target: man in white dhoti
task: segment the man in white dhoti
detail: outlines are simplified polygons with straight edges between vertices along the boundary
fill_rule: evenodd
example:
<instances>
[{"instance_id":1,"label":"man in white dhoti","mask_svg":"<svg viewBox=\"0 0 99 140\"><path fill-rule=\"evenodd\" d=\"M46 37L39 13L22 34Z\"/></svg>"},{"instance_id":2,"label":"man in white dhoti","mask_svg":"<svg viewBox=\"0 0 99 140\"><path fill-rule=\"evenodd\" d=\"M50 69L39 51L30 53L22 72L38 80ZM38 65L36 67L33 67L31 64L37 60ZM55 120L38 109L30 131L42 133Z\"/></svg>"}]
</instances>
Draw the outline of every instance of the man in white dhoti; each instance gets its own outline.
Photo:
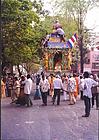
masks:
<instances>
[{"instance_id":1,"label":"man in white dhoti","mask_svg":"<svg viewBox=\"0 0 99 140\"><path fill-rule=\"evenodd\" d=\"M32 88L32 81L29 73L27 76L27 81L26 79L24 89L25 99L27 107L34 105L33 104L29 96L31 92Z\"/></svg>"}]
</instances>

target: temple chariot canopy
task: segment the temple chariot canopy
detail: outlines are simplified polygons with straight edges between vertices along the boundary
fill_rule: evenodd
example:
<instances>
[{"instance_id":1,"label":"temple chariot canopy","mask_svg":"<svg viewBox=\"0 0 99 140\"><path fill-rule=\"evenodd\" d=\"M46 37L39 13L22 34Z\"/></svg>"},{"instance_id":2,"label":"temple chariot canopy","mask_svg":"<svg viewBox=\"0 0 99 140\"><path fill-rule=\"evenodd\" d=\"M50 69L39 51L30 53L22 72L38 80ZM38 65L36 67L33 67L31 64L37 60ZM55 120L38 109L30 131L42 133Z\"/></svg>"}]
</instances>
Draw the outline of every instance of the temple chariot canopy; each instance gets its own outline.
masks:
<instances>
[{"instance_id":1,"label":"temple chariot canopy","mask_svg":"<svg viewBox=\"0 0 99 140\"><path fill-rule=\"evenodd\" d=\"M75 44L77 41L77 36L76 32L69 40L66 40L65 36L65 32L64 32L60 23L56 20L53 25L53 30L51 34L47 35L43 43L44 49L45 49L44 54L45 58L44 61L44 65L46 70L55 70L55 71L70 70L71 68L72 60L72 56L70 50L71 49L75 46Z\"/></svg>"}]
</instances>

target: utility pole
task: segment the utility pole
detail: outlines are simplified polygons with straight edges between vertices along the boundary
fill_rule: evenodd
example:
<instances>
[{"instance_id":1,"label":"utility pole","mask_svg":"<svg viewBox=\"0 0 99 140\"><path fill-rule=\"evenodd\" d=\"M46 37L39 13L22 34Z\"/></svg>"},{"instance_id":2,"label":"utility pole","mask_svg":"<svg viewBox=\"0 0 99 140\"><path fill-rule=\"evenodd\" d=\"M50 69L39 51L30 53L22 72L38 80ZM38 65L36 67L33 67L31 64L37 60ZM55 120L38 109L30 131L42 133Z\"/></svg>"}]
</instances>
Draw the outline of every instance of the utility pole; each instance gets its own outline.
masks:
<instances>
[{"instance_id":1,"label":"utility pole","mask_svg":"<svg viewBox=\"0 0 99 140\"><path fill-rule=\"evenodd\" d=\"M83 57L83 36L81 34L80 39L79 45L80 51L80 72L83 73L84 64Z\"/></svg>"}]
</instances>

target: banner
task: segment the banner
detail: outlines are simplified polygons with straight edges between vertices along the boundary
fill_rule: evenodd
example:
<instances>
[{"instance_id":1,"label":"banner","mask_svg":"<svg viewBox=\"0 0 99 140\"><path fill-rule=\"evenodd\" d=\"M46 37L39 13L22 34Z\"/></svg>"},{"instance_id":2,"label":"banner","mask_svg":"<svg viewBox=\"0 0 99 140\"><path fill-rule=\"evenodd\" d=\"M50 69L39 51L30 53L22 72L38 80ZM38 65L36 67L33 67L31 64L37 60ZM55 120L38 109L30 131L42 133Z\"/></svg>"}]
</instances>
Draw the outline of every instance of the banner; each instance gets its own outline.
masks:
<instances>
[{"instance_id":1,"label":"banner","mask_svg":"<svg viewBox=\"0 0 99 140\"><path fill-rule=\"evenodd\" d=\"M76 33L66 42L60 42L60 37L55 35L56 34L51 34L48 42L47 45L48 48L53 48L51 49L55 48L62 49L66 49L74 47L77 41L77 34Z\"/></svg>"}]
</instances>

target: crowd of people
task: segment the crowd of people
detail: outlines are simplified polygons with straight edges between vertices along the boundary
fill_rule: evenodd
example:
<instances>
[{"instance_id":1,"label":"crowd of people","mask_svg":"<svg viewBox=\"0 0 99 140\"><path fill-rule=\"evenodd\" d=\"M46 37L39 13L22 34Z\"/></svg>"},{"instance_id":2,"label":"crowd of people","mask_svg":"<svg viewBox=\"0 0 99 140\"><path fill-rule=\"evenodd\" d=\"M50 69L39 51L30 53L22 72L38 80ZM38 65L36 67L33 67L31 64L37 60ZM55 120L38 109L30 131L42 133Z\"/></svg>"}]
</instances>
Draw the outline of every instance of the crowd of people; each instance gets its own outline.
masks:
<instances>
[{"instance_id":1,"label":"crowd of people","mask_svg":"<svg viewBox=\"0 0 99 140\"><path fill-rule=\"evenodd\" d=\"M47 100L48 94L51 98L52 104L53 106L55 104L60 105L60 101L61 95L63 95L64 101L68 100L67 96L68 98L69 96L69 105L74 105L79 97L79 99L84 100L85 108L85 115L81 116L84 117L89 117L91 108L92 107L94 106L94 102L96 99L96 109L99 109L99 74L97 75L89 74L88 72L84 72L84 74L83 75L79 75L75 73L69 75L63 74L62 75L58 74L51 74L47 76L46 75L43 71L41 74L37 74L36 76L28 74L26 77L23 74L20 78L15 76L11 76L11 75L1 80L1 92L2 98L7 97L11 97L11 104L15 103L23 106L23 105L28 107L33 105L30 95L32 91L33 85L33 81L36 85L36 91L34 95L34 100L38 99L42 99L42 106L47 106L48 104Z\"/></svg>"}]
</instances>

